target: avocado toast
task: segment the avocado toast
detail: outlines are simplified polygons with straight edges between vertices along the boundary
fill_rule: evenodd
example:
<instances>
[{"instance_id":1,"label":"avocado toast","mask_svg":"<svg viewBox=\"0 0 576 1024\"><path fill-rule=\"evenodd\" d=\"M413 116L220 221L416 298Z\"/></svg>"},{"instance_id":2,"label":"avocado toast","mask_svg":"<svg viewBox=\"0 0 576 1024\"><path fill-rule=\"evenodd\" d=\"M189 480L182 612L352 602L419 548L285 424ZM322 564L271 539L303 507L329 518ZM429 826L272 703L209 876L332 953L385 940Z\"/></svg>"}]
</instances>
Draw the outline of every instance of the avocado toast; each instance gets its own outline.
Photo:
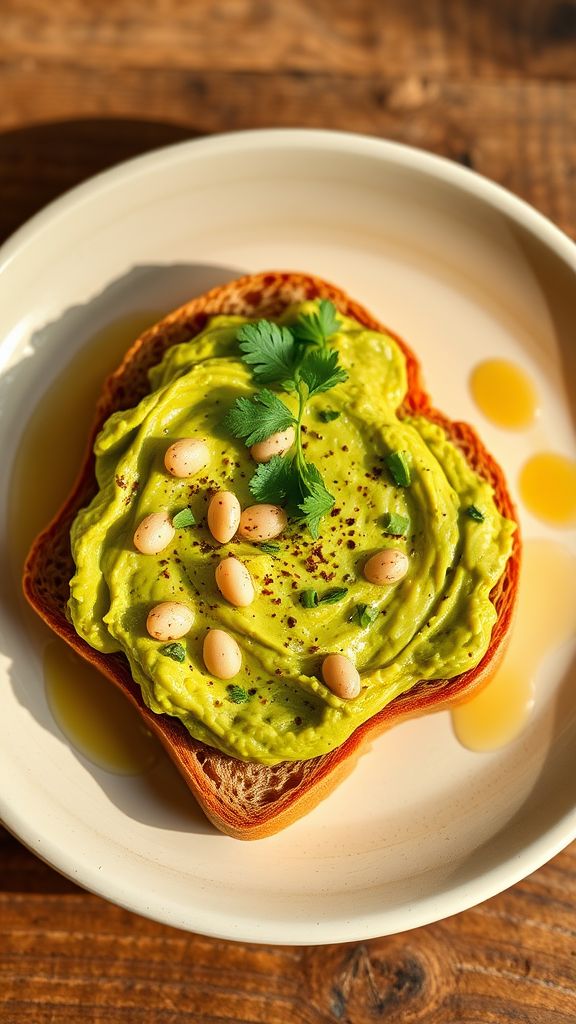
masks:
<instances>
[{"instance_id":1,"label":"avocado toast","mask_svg":"<svg viewBox=\"0 0 576 1024\"><path fill-rule=\"evenodd\" d=\"M138 339L106 386L100 401L87 459L72 495L54 521L37 540L27 562L24 586L28 599L55 631L124 690L162 741L210 819L223 831L241 838L257 838L279 830L312 807L349 771L366 741L396 721L462 700L493 673L504 649L516 595L520 548L513 507L501 471L468 425L451 423L433 408L421 384L418 362L405 344L334 286L303 274L265 273L240 279L195 300L169 316ZM83 539L101 520L92 449L100 434L99 493L105 490L118 434L102 428L113 412L127 412L116 420L128 436L135 405L151 393L186 387L186 374L199 368L191 339L206 347L204 373L215 355L227 361L226 374L210 378L207 434L218 441L206 480L186 495L198 526L179 533L173 557L183 562L195 608L196 627L191 630L185 666L161 655L136 618L132 630L139 639L133 650L120 642L110 614L95 614L96 600L85 599L98 574L82 547ZM238 492L243 507L250 502L249 451L222 423L238 396L255 394L248 370L240 364L235 337L243 320L287 322L304 314L320 299L333 303L341 322L336 344L348 380L306 405L306 457L321 466L334 499L313 537L305 525L292 524L269 551L235 536L229 553L246 562L257 585L255 633L249 610L229 608L212 584L214 559L225 553L207 534L202 515L211 490L226 487ZM142 593L141 558L126 539L144 513L154 511L162 481L157 455L145 469L139 456L139 478L115 473L115 492L123 516L135 515L118 546L129 560L115 563L109 574L138 579L140 605L146 605L146 577ZM224 627L238 637L245 663L232 684L220 683L201 662L201 634ZM394 588L372 586L363 570L381 538L385 548L402 549L410 565L401 600L388 599ZM355 700L343 701L322 681L321 656L339 650L357 659L364 686ZM447 640L459 603L484 588L486 598L480 618L467 606L460 618L480 621L481 644L469 650L461 632ZM400 431L397 447L408 446L414 433L414 489L399 485L385 459L390 453L390 431ZM417 500L419 477L435 476L428 454L447 445L446 470L460 481L460 495L444 483L427 488L428 501ZM166 564L150 582L151 602L171 597L173 564ZM440 508L442 493L454 537L439 518L431 542L421 505ZM411 608L419 655L402 661L409 644L403 635ZM389 406L384 440L373 412L380 393ZM443 630L431 623L441 601L456 609ZM358 453L358 409L369 426L365 451ZM188 678L199 701L178 698ZM68 620L69 582L75 576L71 611L77 628ZM312 591L321 603L307 608L301 596ZM171 497L171 511L184 504L184 490ZM76 572L70 546L70 530L76 520L75 534ZM391 368L386 398L380 364ZM450 667L450 677L438 678L442 657ZM190 404L200 410L199 391L190 391ZM76 514L91 505L96 514L84 520ZM123 607L116 623L130 619L130 607ZM457 600L453 580L460 572L461 582ZM407 535L399 538L385 531L401 528ZM424 589L435 578L433 592L425 599ZM341 594L334 602L320 600L329 593ZM210 348L216 330L221 351ZM369 622L368 607L380 617Z\"/></svg>"}]
</instances>

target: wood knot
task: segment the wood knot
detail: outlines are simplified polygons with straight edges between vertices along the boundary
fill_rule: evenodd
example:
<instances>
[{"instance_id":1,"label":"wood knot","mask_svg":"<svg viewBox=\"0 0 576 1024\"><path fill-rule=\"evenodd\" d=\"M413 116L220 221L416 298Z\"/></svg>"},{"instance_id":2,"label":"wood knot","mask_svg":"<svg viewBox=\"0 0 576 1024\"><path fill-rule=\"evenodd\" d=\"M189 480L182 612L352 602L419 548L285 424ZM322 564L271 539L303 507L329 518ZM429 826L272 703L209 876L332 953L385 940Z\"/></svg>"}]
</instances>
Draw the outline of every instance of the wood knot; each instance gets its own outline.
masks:
<instances>
[{"instance_id":1,"label":"wood knot","mask_svg":"<svg viewBox=\"0 0 576 1024\"><path fill-rule=\"evenodd\" d=\"M402 1020L406 1011L410 1010L412 1020L416 1020L413 1014L418 1011L418 1004L430 1009L426 995L426 969L415 955L405 954L401 959L382 957L371 953L366 945L361 945L350 951L342 971L332 987L331 1011L336 1020L353 1021L360 1018L368 1020Z\"/></svg>"},{"instance_id":2,"label":"wood knot","mask_svg":"<svg viewBox=\"0 0 576 1024\"><path fill-rule=\"evenodd\" d=\"M389 1024L404 1024L408 1017L413 1024L429 1020L431 1011L442 1001L436 987L439 970L435 951L426 947L400 941L397 936L367 944L330 950L329 959L315 965L317 978L323 991L322 1002L334 1021L349 1024L358 1021L364 1022L385 1020ZM329 952L324 948L324 956Z\"/></svg>"}]
</instances>

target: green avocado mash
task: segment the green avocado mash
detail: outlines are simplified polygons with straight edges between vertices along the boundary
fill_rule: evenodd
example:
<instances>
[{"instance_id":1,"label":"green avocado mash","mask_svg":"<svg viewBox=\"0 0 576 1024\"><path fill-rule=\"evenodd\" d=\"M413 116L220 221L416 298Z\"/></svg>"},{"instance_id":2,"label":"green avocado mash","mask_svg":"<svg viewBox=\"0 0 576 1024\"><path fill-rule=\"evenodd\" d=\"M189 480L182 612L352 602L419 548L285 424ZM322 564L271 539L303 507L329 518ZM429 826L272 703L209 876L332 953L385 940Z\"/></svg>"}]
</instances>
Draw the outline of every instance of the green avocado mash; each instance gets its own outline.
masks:
<instances>
[{"instance_id":1,"label":"green avocado mash","mask_svg":"<svg viewBox=\"0 0 576 1024\"><path fill-rule=\"evenodd\" d=\"M98 494L72 525L72 548L77 571L71 582L70 614L77 632L100 652L124 652L150 709L178 717L194 737L237 758L267 763L314 758L340 745L361 724L421 679L451 678L477 665L488 647L496 613L488 597L510 556L514 524L496 511L491 487L474 473L440 427L423 418L397 419L396 412L406 391L405 359L393 339L344 318L332 342L349 380L314 398L307 410L306 457L320 469L336 505L321 522L318 540L294 523L272 544L261 547L238 539L220 546L206 528L206 508L213 490L233 490L243 507L256 503L247 486L255 468L247 447L228 433L221 422L238 396L251 396L257 391L249 369L240 357L236 333L244 318L217 316L192 341L172 347L150 374L151 392L135 408L111 415L95 442ZM172 600L188 603L196 615L191 632L179 641L185 653L171 658L146 631L146 616L153 605ZM173 542L158 555L142 555L133 546L134 529L146 515L166 510L171 516L189 505L196 524L177 529ZM209 676L202 659L202 644L208 627L220 627L235 637L243 653L243 668L232 684ZM214 567L230 551L250 568L257 596L249 607L235 609L222 598L215 584ZM211 463L195 477L180 480L165 472L163 460L167 447L180 437L204 437L210 446ZM347 655L361 672L362 691L354 700L340 700L321 681L321 660L330 651ZM410 557L406 578L392 586L377 586L364 579L362 567L372 553L388 546L400 548ZM397 486L385 460L391 451L404 451L410 467L410 486ZM301 594L313 589L320 599L330 591L346 591L339 599L304 605ZM290 309L281 322L289 324L313 302ZM406 531L400 538L388 532L396 522ZM467 514L471 506L480 511L482 519ZM282 397L293 408L294 395Z\"/></svg>"}]
</instances>

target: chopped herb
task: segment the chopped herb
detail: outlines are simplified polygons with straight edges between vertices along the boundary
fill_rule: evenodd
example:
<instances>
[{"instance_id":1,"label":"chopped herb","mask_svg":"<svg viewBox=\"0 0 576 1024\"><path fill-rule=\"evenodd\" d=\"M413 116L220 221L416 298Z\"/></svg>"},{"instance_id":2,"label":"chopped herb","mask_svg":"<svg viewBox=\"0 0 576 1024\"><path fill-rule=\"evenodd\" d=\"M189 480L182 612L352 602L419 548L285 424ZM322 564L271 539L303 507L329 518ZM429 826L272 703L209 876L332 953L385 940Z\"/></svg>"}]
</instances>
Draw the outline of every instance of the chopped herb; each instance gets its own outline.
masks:
<instances>
[{"instance_id":1,"label":"chopped herb","mask_svg":"<svg viewBox=\"0 0 576 1024\"><path fill-rule=\"evenodd\" d=\"M329 409L319 411L319 417L322 422L327 423L331 422L339 418L341 414L340 411Z\"/></svg>"},{"instance_id":2,"label":"chopped herb","mask_svg":"<svg viewBox=\"0 0 576 1024\"><path fill-rule=\"evenodd\" d=\"M410 485L411 481L410 467L405 454L403 451L393 451L388 454L385 459L385 463L395 484L398 486L406 487Z\"/></svg>"},{"instance_id":3,"label":"chopped herb","mask_svg":"<svg viewBox=\"0 0 576 1024\"><path fill-rule=\"evenodd\" d=\"M258 545L260 549L264 552L268 554L274 554L280 551L280 545L267 542L263 542Z\"/></svg>"},{"instance_id":4,"label":"chopped herb","mask_svg":"<svg viewBox=\"0 0 576 1024\"><path fill-rule=\"evenodd\" d=\"M172 519L172 525L177 529L188 527L193 525L197 522L192 511L189 507L185 507L176 514Z\"/></svg>"},{"instance_id":5,"label":"chopped herb","mask_svg":"<svg viewBox=\"0 0 576 1024\"><path fill-rule=\"evenodd\" d=\"M408 517L395 513L386 513L383 522L385 532L390 535L398 537L404 536L408 533L410 526L410 521Z\"/></svg>"},{"instance_id":6,"label":"chopped herb","mask_svg":"<svg viewBox=\"0 0 576 1024\"><path fill-rule=\"evenodd\" d=\"M355 614L359 625L365 628L375 621L379 614L379 610L375 605L359 604L356 608Z\"/></svg>"},{"instance_id":7,"label":"chopped herb","mask_svg":"<svg viewBox=\"0 0 576 1024\"><path fill-rule=\"evenodd\" d=\"M338 602L346 596L348 592L348 588L336 588L319 597L318 603L329 604L333 604Z\"/></svg>"},{"instance_id":8,"label":"chopped herb","mask_svg":"<svg viewBox=\"0 0 576 1024\"><path fill-rule=\"evenodd\" d=\"M186 651L183 645L179 643L170 643L160 648L160 653L165 656L170 658L176 662L183 663L186 657Z\"/></svg>"},{"instance_id":9,"label":"chopped herb","mask_svg":"<svg viewBox=\"0 0 576 1024\"><path fill-rule=\"evenodd\" d=\"M471 505L467 507L465 511L468 516L475 521L480 522L484 521L485 517L481 510L474 505Z\"/></svg>"},{"instance_id":10,"label":"chopped herb","mask_svg":"<svg viewBox=\"0 0 576 1024\"><path fill-rule=\"evenodd\" d=\"M236 704L242 704L249 701L249 695L243 687L234 684L227 687L229 699Z\"/></svg>"},{"instance_id":11,"label":"chopped herb","mask_svg":"<svg viewBox=\"0 0 576 1024\"><path fill-rule=\"evenodd\" d=\"M300 597L300 602L304 607L309 608L316 607L320 604L332 604L338 602L347 595L348 591L346 588L335 588L322 595L318 595L317 591L313 589L308 589L301 592Z\"/></svg>"}]
</instances>

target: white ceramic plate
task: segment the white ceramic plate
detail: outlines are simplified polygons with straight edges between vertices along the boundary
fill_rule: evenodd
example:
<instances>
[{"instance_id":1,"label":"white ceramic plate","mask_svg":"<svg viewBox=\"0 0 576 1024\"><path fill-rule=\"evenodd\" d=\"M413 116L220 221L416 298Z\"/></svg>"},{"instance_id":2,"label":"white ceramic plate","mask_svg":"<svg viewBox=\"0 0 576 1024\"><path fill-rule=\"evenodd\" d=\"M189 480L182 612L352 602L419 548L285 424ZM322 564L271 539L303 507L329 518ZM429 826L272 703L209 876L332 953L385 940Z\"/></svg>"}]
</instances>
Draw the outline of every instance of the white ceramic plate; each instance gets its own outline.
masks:
<instances>
[{"instance_id":1,"label":"white ceramic plate","mask_svg":"<svg viewBox=\"0 0 576 1024\"><path fill-rule=\"evenodd\" d=\"M576 249L568 239L527 205L467 170L421 152L364 137L322 132L268 131L225 136L180 145L131 161L81 186L40 213L5 245L0 258L0 409L3 560L0 620L0 814L9 829L41 857L89 889L135 911L180 927L231 939L281 943L337 942L391 933L445 917L486 899L538 867L576 836L576 687L569 685L571 652L566 646L547 659L538 677L536 710L518 740L494 754L473 754L458 745L446 713L404 724L380 738L347 781L313 813L276 837L246 845L215 833L199 814L170 765L163 760L149 776L117 777L93 765L66 740L49 713L43 682L41 656L45 636L33 628L19 596L19 566L7 527L20 439L39 401L97 331L134 312L167 309L240 272L280 267L310 271L335 281L411 342L422 359L428 385L440 408L479 425L484 439L502 461L514 492L519 465L537 445L575 454L574 426L566 386L574 367L573 325L576 320ZM543 399L539 433L508 434L484 421L470 399L466 382L471 367L483 357L504 354L529 371ZM525 536L553 535L525 514ZM70 442L85 426L69 420Z\"/></svg>"}]
</instances>

